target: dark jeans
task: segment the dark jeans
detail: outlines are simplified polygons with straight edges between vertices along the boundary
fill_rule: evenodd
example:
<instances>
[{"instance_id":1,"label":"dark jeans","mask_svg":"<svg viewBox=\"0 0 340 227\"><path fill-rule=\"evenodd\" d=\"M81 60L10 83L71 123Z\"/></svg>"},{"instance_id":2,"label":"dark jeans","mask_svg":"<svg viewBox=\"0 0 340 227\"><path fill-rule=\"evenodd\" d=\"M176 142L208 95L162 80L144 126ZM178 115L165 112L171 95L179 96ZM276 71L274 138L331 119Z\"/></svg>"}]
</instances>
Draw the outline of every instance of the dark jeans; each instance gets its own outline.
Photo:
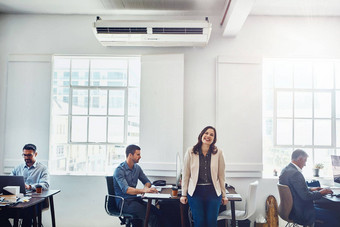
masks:
<instances>
[{"instance_id":1,"label":"dark jeans","mask_svg":"<svg viewBox=\"0 0 340 227\"><path fill-rule=\"evenodd\" d=\"M192 212L195 227L217 227L217 219L222 198L222 196L217 196L214 186L212 185L205 186L197 185L193 196L188 195L188 200L190 208Z\"/></svg>"},{"instance_id":2,"label":"dark jeans","mask_svg":"<svg viewBox=\"0 0 340 227\"><path fill-rule=\"evenodd\" d=\"M325 209L318 206L319 205L314 205L316 217L316 220L320 220L323 223L319 223L318 221L315 222L315 227L323 227L340 226L340 219L339 214L338 214L334 211L329 209Z\"/></svg>"},{"instance_id":3,"label":"dark jeans","mask_svg":"<svg viewBox=\"0 0 340 227\"><path fill-rule=\"evenodd\" d=\"M5 211L0 208L0 226L3 227L11 227L12 225L10 223L6 214L6 211Z\"/></svg>"},{"instance_id":4,"label":"dark jeans","mask_svg":"<svg viewBox=\"0 0 340 227\"><path fill-rule=\"evenodd\" d=\"M142 222L138 222L134 225L138 225L142 224L142 226L145 219L147 203L142 200L143 199L137 198L135 199L126 199L124 203L123 212L131 214L137 217L137 219L141 219L144 221ZM152 205L150 210L149 223L148 225L152 227L159 227L161 226L160 222L160 218L161 216L160 212L156 207Z\"/></svg>"}]
</instances>

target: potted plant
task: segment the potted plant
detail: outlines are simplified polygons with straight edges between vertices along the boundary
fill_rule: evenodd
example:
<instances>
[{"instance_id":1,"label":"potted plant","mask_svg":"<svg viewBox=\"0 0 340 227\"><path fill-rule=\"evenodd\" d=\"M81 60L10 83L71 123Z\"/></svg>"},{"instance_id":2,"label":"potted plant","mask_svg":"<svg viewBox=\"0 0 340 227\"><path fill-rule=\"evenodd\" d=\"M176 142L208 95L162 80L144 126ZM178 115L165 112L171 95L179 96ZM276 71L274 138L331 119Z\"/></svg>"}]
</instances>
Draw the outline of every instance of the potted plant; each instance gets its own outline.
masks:
<instances>
[{"instance_id":1,"label":"potted plant","mask_svg":"<svg viewBox=\"0 0 340 227\"><path fill-rule=\"evenodd\" d=\"M325 167L324 166L322 163L317 163L314 165L313 172L314 172L313 176L315 177L319 177L319 170Z\"/></svg>"}]
</instances>

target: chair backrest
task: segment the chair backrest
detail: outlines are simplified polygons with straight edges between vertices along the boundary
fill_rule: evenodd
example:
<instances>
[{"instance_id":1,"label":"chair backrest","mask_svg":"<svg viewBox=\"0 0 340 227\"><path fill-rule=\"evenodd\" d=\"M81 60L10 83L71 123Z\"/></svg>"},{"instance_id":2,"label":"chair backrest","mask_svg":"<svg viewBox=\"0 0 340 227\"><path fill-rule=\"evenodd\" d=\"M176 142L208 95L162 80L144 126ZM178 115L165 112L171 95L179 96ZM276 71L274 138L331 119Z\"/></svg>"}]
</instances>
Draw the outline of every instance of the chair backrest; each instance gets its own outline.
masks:
<instances>
[{"instance_id":1,"label":"chair backrest","mask_svg":"<svg viewBox=\"0 0 340 227\"><path fill-rule=\"evenodd\" d=\"M111 195L115 195L114 188L113 180L113 176L106 176L105 179L106 177L107 186L108 194Z\"/></svg>"},{"instance_id":2,"label":"chair backrest","mask_svg":"<svg viewBox=\"0 0 340 227\"><path fill-rule=\"evenodd\" d=\"M280 198L280 202L278 210L279 216L284 220L288 222L291 222L290 218L289 220L289 215L292 209L293 205L293 200L292 195L290 189L287 185L283 185L278 183L277 185L278 187Z\"/></svg>"},{"instance_id":3,"label":"chair backrest","mask_svg":"<svg viewBox=\"0 0 340 227\"><path fill-rule=\"evenodd\" d=\"M108 197L108 200L107 207L110 212L113 213L119 212L119 210L116 204L115 198L113 197ZM113 176L105 176L107 184L108 195L115 195L113 179Z\"/></svg>"},{"instance_id":4,"label":"chair backrest","mask_svg":"<svg viewBox=\"0 0 340 227\"><path fill-rule=\"evenodd\" d=\"M257 188L259 183L260 182L256 181L251 183L250 182L249 189L246 202L245 210L246 214L246 218L244 219L247 219L252 215L255 213L256 209L256 196Z\"/></svg>"}]
</instances>

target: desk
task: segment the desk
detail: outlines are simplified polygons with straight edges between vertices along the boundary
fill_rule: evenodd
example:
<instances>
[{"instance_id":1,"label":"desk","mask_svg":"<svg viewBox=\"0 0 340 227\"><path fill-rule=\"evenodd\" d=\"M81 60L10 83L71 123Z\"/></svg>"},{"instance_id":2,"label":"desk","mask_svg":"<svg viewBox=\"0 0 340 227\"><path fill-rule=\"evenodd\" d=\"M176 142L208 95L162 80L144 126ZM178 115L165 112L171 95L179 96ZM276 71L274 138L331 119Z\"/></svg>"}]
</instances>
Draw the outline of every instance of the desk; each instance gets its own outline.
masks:
<instances>
[{"instance_id":1,"label":"desk","mask_svg":"<svg viewBox=\"0 0 340 227\"><path fill-rule=\"evenodd\" d=\"M32 198L28 201L30 202L19 203L12 205L6 206L5 209L13 210L15 211L14 220L14 227L18 227L18 222L20 214L21 211L28 208L32 208L33 206L33 213L34 217L38 216L38 226L40 227L41 225L41 212L42 202L46 199L42 198ZM37 226L36 219L35 217L34 220L34 226ZM38 209L38 214L36 213L37 209L34 209L37 207Z\"/></svg>"},{"instance_id":2,"label":"desk","mask_svg":"<svg viewBox=\"0 0 340 227\"><path fill-rule=\"evenodd\" d=\"M235 201L242 201L242 198L228 197L228 193L226 196L228 199L231 205L231 210L232 218L231 223L232 227L236 227L235 206ZM234 188L228 187L227 188L227 189L230 195L231 194L237 194L237 193Z\"/></svg>"},{"instance_id":3,"label":"desk","mask_svg":"<svg viewBox=\"0 0 340 227\"><path fill-rule=\"evenodd\" d=\"M60 190L43 190L42 193L39 194L35 192L32 193L31 197L34 198L38 198L49 199L50 208L51 212L52 226L54 227L56 226L55 217L54 205L53 196L54 195L60 192Z\"/></svg>"},{"instance_id":4,"label":"desk","mask_svg":"<svg viewBox=\"0 0 340 227\"><path fill-rule=\"evenodd\" d=\"M160 200L176 200L179 204L180 208L181 224L182 227L185 227L184 214L183 208L183 204L179 202L180 196L175 196L177 197L165 198L160 198ZM150 215L151 203L153 199L159 199L157 198L145 198L145 197L143 198L148 200L147 204L145 220L144 225L144 227L147 227L148 225L149 217ZM172 190L171 188L163 188L160 193L165 194L170 194L171 196Z\"/></svg>"},{"instance_id":5,"label":"desk","mask_svg":"<svg viewBox=\"0 0 340 227\"><path fill-rule=\"evenodd\" d=\"M329 195L327 195L323 196L324 199L337 203L339 203L338 205L340 205L340 204L340 197L333 196Z\"/></svg>"}]
</instances>

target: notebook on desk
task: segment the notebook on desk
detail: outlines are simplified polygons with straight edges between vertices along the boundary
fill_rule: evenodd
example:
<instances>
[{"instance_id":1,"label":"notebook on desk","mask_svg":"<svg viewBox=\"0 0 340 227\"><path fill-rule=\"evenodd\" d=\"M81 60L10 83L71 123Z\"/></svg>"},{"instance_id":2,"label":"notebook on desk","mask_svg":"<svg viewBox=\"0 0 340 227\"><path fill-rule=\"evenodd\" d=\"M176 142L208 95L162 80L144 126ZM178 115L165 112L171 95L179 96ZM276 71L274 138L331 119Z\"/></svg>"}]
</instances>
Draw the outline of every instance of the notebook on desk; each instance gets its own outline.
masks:
<instances>
[{"instance_id":1,"label":"notebook on desk","mask_svg":"<svg viewBox=\"0 0 340 227\"><path fill-rule=\"evenodd\" d=\"M24 177L22 176L14 176L4 175L0 175L0 193L7 193L3 188L7 186L20 186L20 193L26 194L25 193L25 186Z\"/></svg>"}]
</instances>

